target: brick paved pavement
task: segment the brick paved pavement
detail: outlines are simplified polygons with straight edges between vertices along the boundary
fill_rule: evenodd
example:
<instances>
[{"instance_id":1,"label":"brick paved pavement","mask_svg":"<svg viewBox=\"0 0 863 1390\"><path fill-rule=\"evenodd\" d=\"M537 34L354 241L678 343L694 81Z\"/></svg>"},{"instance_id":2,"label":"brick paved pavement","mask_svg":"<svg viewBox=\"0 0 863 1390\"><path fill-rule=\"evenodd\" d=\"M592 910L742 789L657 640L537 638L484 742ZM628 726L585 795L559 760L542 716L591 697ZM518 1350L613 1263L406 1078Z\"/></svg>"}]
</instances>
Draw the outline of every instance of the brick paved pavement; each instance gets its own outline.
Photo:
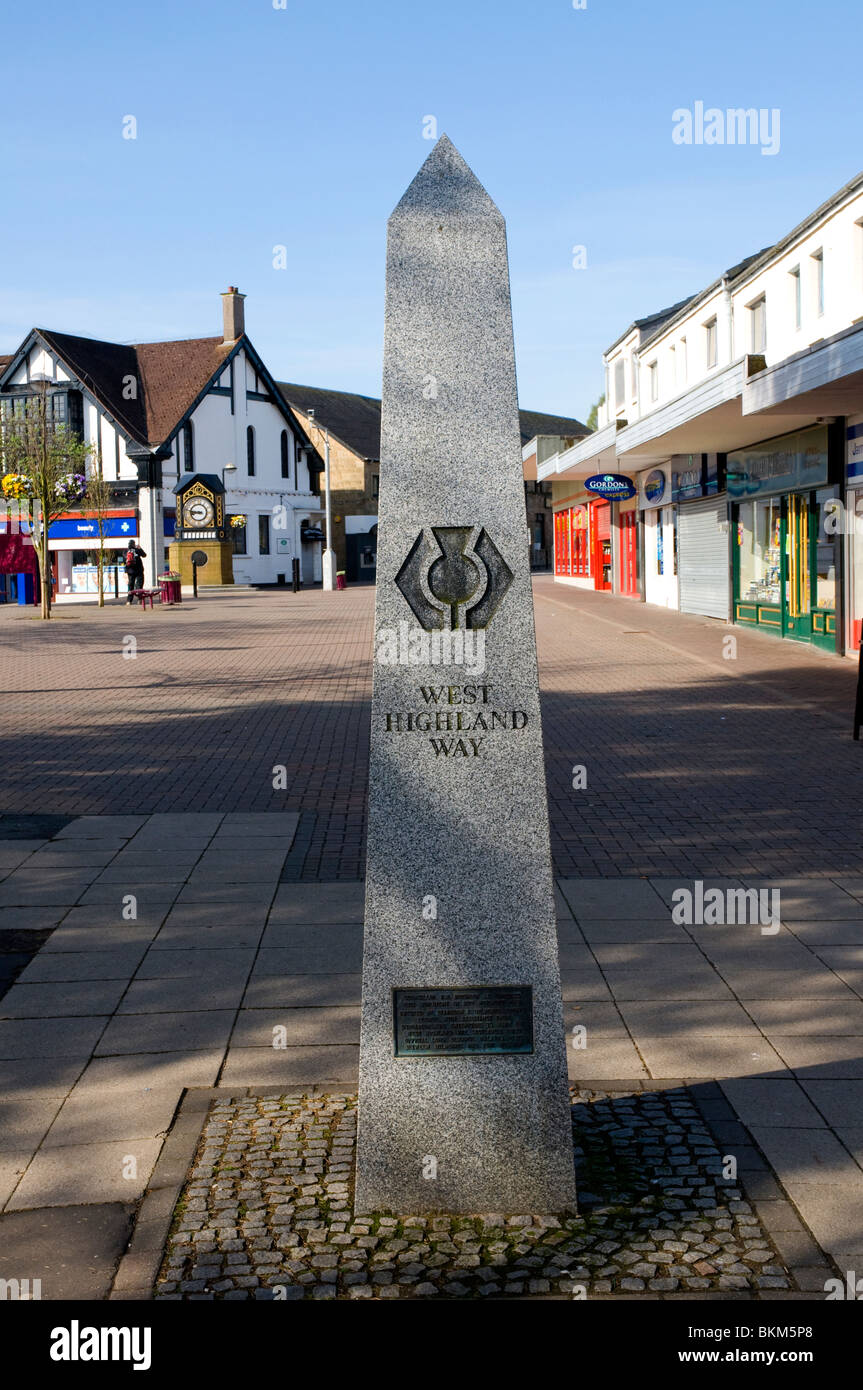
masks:
<instances>
[{"instance_id":1,"label":"brick paved pavement","mask_svg":"<svg viewBox=\"0 0 863 1390\"><path fill-rule=\"evenodd\" d=\"M338 594L223 593L162 611L62 607L49 630L20 608L0 609L2 812L47 811L69 814L178 811L297 811L301 820L284 879L355 879L362 876L367 767L373 589L354 588ZM863 870L863 747L848 737L856 676L854 664L765 636L540 579L535 584L554 860L557 871L568 876L671 874L831 874ZM587 766L588 789L572 791L572 766ZM737 659L723 660L723 638L736 638ZM273 789L273 768L286 767L287 789ZM122 657L127 634L139 641L135 660Z\"/></svg>"}]
</instances>

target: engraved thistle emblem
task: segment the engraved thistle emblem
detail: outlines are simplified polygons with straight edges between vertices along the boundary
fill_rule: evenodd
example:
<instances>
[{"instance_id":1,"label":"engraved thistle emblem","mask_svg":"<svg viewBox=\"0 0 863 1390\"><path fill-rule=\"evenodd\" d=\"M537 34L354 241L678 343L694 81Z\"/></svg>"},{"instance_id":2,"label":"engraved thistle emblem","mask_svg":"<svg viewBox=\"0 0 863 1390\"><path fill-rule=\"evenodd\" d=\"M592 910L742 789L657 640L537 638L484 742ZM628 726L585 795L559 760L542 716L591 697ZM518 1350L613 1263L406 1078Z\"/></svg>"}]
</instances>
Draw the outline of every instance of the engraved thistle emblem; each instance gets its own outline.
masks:
<instances>
[{"instance_id":1,"label":"engraved thistle emblem","mask_svg":"<svg viewBox=\"0 0 863 1390\"><path fill-rule=\"evenodd\" d=\"M513 574L483 527L425 527L417 537L396 578L396 584L422 628L427 631L483 629L487 626L511 584Z\"/></svg>"}]
</instances>

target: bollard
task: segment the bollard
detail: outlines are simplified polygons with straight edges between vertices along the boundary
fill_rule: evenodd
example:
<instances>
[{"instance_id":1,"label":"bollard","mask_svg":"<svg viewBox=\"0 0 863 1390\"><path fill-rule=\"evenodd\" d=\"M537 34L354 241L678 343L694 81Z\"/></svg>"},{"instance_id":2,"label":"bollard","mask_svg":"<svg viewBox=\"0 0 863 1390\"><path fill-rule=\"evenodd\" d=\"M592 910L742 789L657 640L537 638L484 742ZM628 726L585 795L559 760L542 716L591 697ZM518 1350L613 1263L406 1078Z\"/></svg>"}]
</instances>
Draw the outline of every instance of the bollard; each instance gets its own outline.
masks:
<instances>
[{"instance_id":1,"label":"bollard","mask_svg":"<svg viewBox=\"0 0 863 1390\"><path fill-rule=\"evenodd\" d=\"M292 558L292 592L297 593L301 587L300 572L300 562L298 558Z\"/></svg>"},{"instance_id":2,"label":"bollard","mask_svg":"<svg viewBox=\"0 0 863 1390\"><path fill-rule=\"evenodd\" d=\"M193 562L192 566L193 586L193 597L197 599L198 593L198 568L197 564Z\"/></svg>"}]
</instances>

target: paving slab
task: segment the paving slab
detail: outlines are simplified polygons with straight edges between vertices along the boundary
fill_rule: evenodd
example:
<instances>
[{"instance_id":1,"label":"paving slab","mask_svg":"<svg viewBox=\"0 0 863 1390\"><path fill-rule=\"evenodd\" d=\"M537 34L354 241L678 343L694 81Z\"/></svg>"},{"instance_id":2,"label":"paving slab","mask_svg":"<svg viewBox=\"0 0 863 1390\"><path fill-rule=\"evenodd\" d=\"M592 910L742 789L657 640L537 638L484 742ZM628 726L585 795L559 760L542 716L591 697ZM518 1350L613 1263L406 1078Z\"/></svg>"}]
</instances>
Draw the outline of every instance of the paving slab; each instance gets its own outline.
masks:
<instances>
[{"instance_id":1,"label":"paving slab","mask_svg":"<svg viewBox=\"0 0 863 1390\"><path fill-rule=\"evenodd\" d=\"M223 1087L263 1085L291 1086L306 1085L349 1087L355 1088L358 1080L359 1050L358 1046L301 1046L280 1050L259 1047L230 1049L220 1082Z\"/></svg>"},{"instance_id":2,"label":"paving slab","mask_svg":"<svg viewBox=\"0 0 863 1390\"><path fill-rule=\"evenodd\" d=\"M827 1129L798 1128L752 1125L751 1133L773 1167L779 1172L786 1187L792 1183L816 1183L821 1185L842 1182L859 1185L863 1193L863 1171L837 1137Z\"/></svg>"},{"instance_id":3,"label":"paving slab","mask_svg":"<svg viewBox=\"0 0 863 1390\"><path fill-rule=\"evenodd\" d=\"M242 1000L245 987L245 976L223 979L210 976L198 977L186 975L180 977L135 979L129 984L117 1010L118 1016L130 1014L168 1014L209 1010L225 1010L238 1008Z\"/></svg>"},{"instance_id":4,"label":"paving slab","mask_svg":"<svg viewBox=\"0 0 863 1390\"><path fill-rule=\"evenodd\" d=\"M150 938L145 942L129 945L122 945L106 950L52 951L40 951L18 977L18 986L27 984L72 981L128 981L142 959Z\"/></svg>"},{"instance_id":5,"label":"paving slab","mask_svg":"<svg viewBox=\"0 0 863 1390\"><path fill-rule=\"evenodd\" d=\"M835 883L825 879L812 878L780 879L770 880L745 878L746 888L778 890L780 894L780 915L783 920L835 920L860 917L860 901Z\"/></svg>"},{"instance_id":6,"label":"paving slab","mask_svg":"<svg viewBox=\"0 0 863 1390\"><path fill-rule=\"evenodd\" d=\"M633 1033L650 1037L657 1042L673 1043L677 1039L694 1036L708 1041L717 1037L743 1035L754 1043L762 1037L761 1032L743 1006L735 1000L676 1000L671 1004L665 1001L649 1000L619 1000L620 1012Z\"/></svg>"},{"instance_id":7,"label":"paving slab","mask_svg":"<svg viewBox=\"0 0 863 1390\"><path fill-rule=\"evenodd\" d=\"M23 1098L35 1101L55 1097L62 1099L72 1088L86 1066L86 1059L72 1060L48 1057L26 1058L0 1061L0 1096L8 1098Z\"/></svg>"},{"instance_id":8,"label":"paving slab","mask_svg":"<svg viewBox=\"0 0 863 1390\"><path fill-rule=\"evenodd\" d=\"M171 1053L181 1051L206 1050L226 1046L234 1019L234 1010L191 1011L168 1014L144 1014L114 1015L94 1050L95 1057L123 1054Z\"/></svg>"},{"instance_id":9,"label":"paving slab","mask_svg":"<svg viewBox=\"0 0 863 1390\"><path fill-rule=\"evenodd\" d=\"M137 1201L145 1189L162 1144L162 1139L128 1140L68 1145L54 1149L41 1148L33 1158L6 1207L7 1212L35 1208Z\"/></svg>"},{"instance_id":10,"label":"paving slab","mask_svg":"<svg viewBox=\"0 0 863 1390\"><path fill-rule=\"evenodd\" d=\"M822 1079L810 1076L800 1080L801 1086L813 1104L823 1114L828 1125L837 1127L858 1124L863 1113L863 1080L845 1079Z\"/></svg>"},{"instance_id":11,"label":"paving slab","mask_svg":"<svg viewBox=\"0 0 863 1390\"><path fill-rule=\"evenodd\" d=\"M575 918L600 919L638 919L642 917L662 921L668 914L667 905L649 882L637 879L572 879L560 878L558 885Z\"/></svg>"},{"instance_id":12,"label":"paving slab","mask_svg":"<svg viewBox=\"0 0 863 1390\"><path fill-rule=\"evenodd\" d=\"M712 967L702 958L700 962L688 965L671 975L660 966L622 967L605 967L603 972L613 996L620 1001L631 1000L712 1000L733 999L732 991Z\"/></svg>"},{"instance_id":13,"label":"paving slab","mask_svg":"<svg viewBox=\"0 0 863 1390\"><path fill-rule=\"evenodd\" d=\"M38 931L51 930L66 918L69 909L62 905L36 906L0 907L0 931Z\"/></svg>"},{"instance_id":14,"label":"paving slab","mask_svg":"<svg viewBox=\"0 0 863 1390\"><path fill-rule=\"evenodd\" d=\"M349 1044L359 1044L360 1026L359 1008L353 1007L319 1007L311 1008L296 1007L275 1009L240 1009L231 1038L231 1048L267 1047L275 1049L274 1040L283 1028L285 1047Z\"/></svg>"},{"instance_id":15,"label":"paving slab","mask_svg":"<svg viewBox=\"0 0 863 1390\"><path fill-rule=\"evenodd\" d=\"M123 994L126 984L125 980L109 979L86 979L73 981L30 983L14 983L0 1002L0 1019L79 1019L92 1015L107 1016L114 1012Z\"/></svg>"},{"instance_id":16,"label":"paving slab","mask_svg":"<svg viewBox=\"0 0 863 1390\"><path fill-rule=\"evenodd\" d=\"M4 1090L0 1099L0 1152L34 1152L47 1132L62 1103L60 1096L35 1098L23 1095L10 1098Z\"/></svg>"},{"instance_id":17,"label":"paving slab","mask_svg":"<svg viewBox=\"0 0 863 1390\"><path fill-rule=\"evenodd\" d=\"M326 927L313 927L275 924L271 922L265 930L255 965L255 974L283 973L289 975L315 973L351 973L361 970L363 941L363 933L361 924Z\"/></svg>"},{"instance_id":18,"label":"paving slab","mask_svg":"<svg viewBox=\"0 0 863 1390\"><path fill-rule=\"evenodd\" d=\"M829 1000L813 1000L799 997L779 999L763 998L746 1000L746 1010L769 1037L774 1032L788 1036L844 1036L863 1037L863 1002L849 991Z\"/></svg>"},{"instance_id":19,"label":"paving slab","mask_svg":"<svg viewBox=\"0 0 863 1390\"><path fill-rule=\"evenodd\" d=\"M685 927L672 923L670 917L658 920L640 918L632 919L592 919L579 917L578 927L589 945L664 944L686 946L691 944L691 937Z\"/></svg>"},{"instance_id":20,"label":"paving slab","mask_svg":"<svg viewBox=\"0 0 863 1390\"><path fill-rule=\"evenodd\" d=\"M268 908L272 902L276 891L276 882L256 883L238 883L220 882L209 882L203 883L198 882L182 885L176 899L176 905L183 906L190 904L209 904L225 909L229 907L242 908L261 905Z\"/></svg>"},{"instance_id":21,"label":"paving slab","mask_svg":"<svg viewBox=\"0 0 863 1390\"><path fill-rule=\"evenodd\" d=\"M159 929L161 917L151 918L149 925L140 921L128 922L114 920L109 924L94 920L85 914L73 922L71 913L53 932L43 945L34 961L43 960L50 954L91 954L101 952L126 951L131 952L139 948L145 949L155 937Z\"/></svg>"},{"instance_id":22,"label":"paving slab","mask_svg":"<svg viewBox=\"0 0 863 1390\"><path fill-rule=\"evenodd\" d=\"M73 1206L6 1213L0 1219L0 1240L4 1253L4 1269L26 1271L21 1277L41 1280L41 1300L93 1301L107 1298L117 1264L126 1246L132 1225L134 1206L122 1203L104 1203L90 1206Z\"/></svg>"},{"instance_id":23,"label":"paving slab","mask_svg":"<svg viewBox=\"0 0 863 1390\"><path fill-rule=\"evenodd\" d=\"M0 1210L3 1209L26 1171L27 1167L33 1156L34 1148L29 1147L23 1150L13 1151L0 1151ZM2 1222L0 1222L0 1239L2 1239Z\"/></svg>"},{"instance_id":24,"label":"paving slab","mask_svg":"<svg viewBox=\"0 0 863 1390\"><path fill-rule=\"evenodd\" d=\"M362 977L359 972L352 974L317 974L297 976L265 975L252 977L246 988L243 1005L249 1009L279 1008L284 1010L307 1007L351 1007L360 1005Z\"/></svg>"},{"instance_id":25,"label":"paving slab","mask_svg":"<svg viewBox=\"0 0 863 1390\"><path fill-rule=\"evenodd\" d=\"M64 1018L61 1025L50 1018L38 1019L17 1019L0 1021L0 1059L11 1060L22 1058L88 1058L92 1053L108 1019L104 1017Z\"/></svg>"},{"instance_id":26,"label":"paving slab","mask_svg":"<svg viewBox=\"0 0 863 1390\"><path fill-rule=\"evenodd\" d=\"M825 1128L825 1120L809 1099L807 1087L791 1078L751 1079L724 1079L720 1083L724 1093L741 1120L750 1128L754 1125L777 1127Z\"/></svg>"},{"instance_id":27,"label":"paving slab","mask_svg":"<svg viewBox=\"0 0 863 1390\"><path fill-rule=\"evenodd\" d=\"M105 1089L126 1091L138 1088L160 1089L209 1087L215 1085L224 1055L224 1045L206 1049L169 1051L161 1053L131 1054L92 1058L84 1069L76 1086L76 1095L90 1089L100 1092Z\"/></svg>"},{"instance_id":28,"label":"paving slab","mask_svg":"<svg viewBox=\"0 0 863 1390\"><path fill-rule=\"evenodd\" d=\"M651 1074L659 1078L677 1071L689 1078L737 1077L771 1075L784 1072L783 1061L762 1035L746 1036L737 1034L718 1037L688 1035L677 1039L667 1036L658 1041L633 1029L635 1040Z\"/></svg>"},{"instance_id":29,"label":"paving slab","mask_svg":"<svg viewBox=\"0 0 863 1390\"><path fill-rule=\"evenodd\" d=\"M287 924L291 923L317 925L342 924L362 922L364 910L364 885L360 883L283 883L278 888L270 916L271 923Z\"/></svg>"},{"instance_id":30,"label":"paving slab","mask_svg":"<svg viewBox=\"0 0 863 1390\"><path fill-rule=\"evenodd\" d=\"M97 839L107 836L116 838L120 836L130 837L136 833L147 819L145 815L121 814L117 815L89 815L77 817L53 836L55 840L73 839Z\"/></svg>"},{"instance_id":31,"label":"paving slab","mask_svg":"<svg viewBox=\"0 0 863 1390\"><path fill-rule=\"evenodd\" d=\"M98 1089L89 1085L72 1091L56 1114L42 1144L43 1151L73 1145L85 1145L98 1136L99 1141L162 1139L171 1124L181 1096L181 1089L177 1086L137 1088L126 1090L116 1087Z\"/></svg>"},{"instance_id":32,"label":"paving slab","mask_svg":"<svg viewBox=\"0 0 863 1390\"><path fill-rule=\"evenodd\" d=\"M771 1032L771 1042L788 1067L797 1072L799 1080L863 1080L863 1038L782 1036Z\"/></svg>"},{"instance_id":33,"label":"paving slab","mask_svg":"<svg viewBox=\"0 0 863 1390\"><path fill-rule=\"evenodd\" d=\"M120 917L126 905L125 901L130 895L136 897L136 911L138 920L162 907L166 908L173 903L184 886L182 881L164 882L154 881L150 882L136 875L130 875L127 882L95 882L81 894L78 901L81 906L109 906L114 908Z\"/></svg>"},{"instance_id":34,"label":"paving slab","mask_svg":"<svg viewBox=\"0 0 863 1390\"><path fill-rule=\"evenodd\" d=\"M819 920L799 921L790 921L785 924L788 930L809 947L816 951L822 946L863 945L863 916L857 919L842 919L838 921Z\"/></svg>"},{"instance_id":35,"label":"paving slab","mask_svg":"<svg viewBox=\"0 0 863 1390\"><path fill-rule=\"evenodd\" d=\"M172 950L156 949L151 945L135 974L135 980L189 978L197 981L210 980L245 982L255 960L255 951L250 948L215 948L191 950L178 949Z\"/></svg>"},{"instance_id":36,"label":"paving slab","mask_svg":"<svg viewBox=\"0 0 863 1390\"><path fill-rule=\"evenodd\" d=\"M173 908L153 943L153 950L253 948L259 945L264 932L266 909L260 906L241 910L235 904L224 907L209 904Z\"/></svg>"}]
</instances>

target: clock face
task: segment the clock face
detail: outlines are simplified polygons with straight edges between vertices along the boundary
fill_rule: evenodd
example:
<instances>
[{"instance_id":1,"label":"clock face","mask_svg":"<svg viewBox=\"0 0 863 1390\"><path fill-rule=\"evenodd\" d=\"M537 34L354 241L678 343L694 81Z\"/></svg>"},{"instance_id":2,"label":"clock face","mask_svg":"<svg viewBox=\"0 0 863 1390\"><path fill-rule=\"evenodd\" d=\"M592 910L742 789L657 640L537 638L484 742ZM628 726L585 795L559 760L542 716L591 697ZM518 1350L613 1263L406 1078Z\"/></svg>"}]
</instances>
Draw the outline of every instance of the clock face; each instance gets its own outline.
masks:
<instances>
[{"instance_id":1,"label":"clock face","mask_svg":"<svg viewBox=\"0 0 863 1390\"><path fill-rule=\"evenodd\" d=\"M185 503L183 511L184 523L187 527L207 527L213 525L214 517L214 509L211 501L202 497L197 497Z\"/></svg>"}]
</instances>

